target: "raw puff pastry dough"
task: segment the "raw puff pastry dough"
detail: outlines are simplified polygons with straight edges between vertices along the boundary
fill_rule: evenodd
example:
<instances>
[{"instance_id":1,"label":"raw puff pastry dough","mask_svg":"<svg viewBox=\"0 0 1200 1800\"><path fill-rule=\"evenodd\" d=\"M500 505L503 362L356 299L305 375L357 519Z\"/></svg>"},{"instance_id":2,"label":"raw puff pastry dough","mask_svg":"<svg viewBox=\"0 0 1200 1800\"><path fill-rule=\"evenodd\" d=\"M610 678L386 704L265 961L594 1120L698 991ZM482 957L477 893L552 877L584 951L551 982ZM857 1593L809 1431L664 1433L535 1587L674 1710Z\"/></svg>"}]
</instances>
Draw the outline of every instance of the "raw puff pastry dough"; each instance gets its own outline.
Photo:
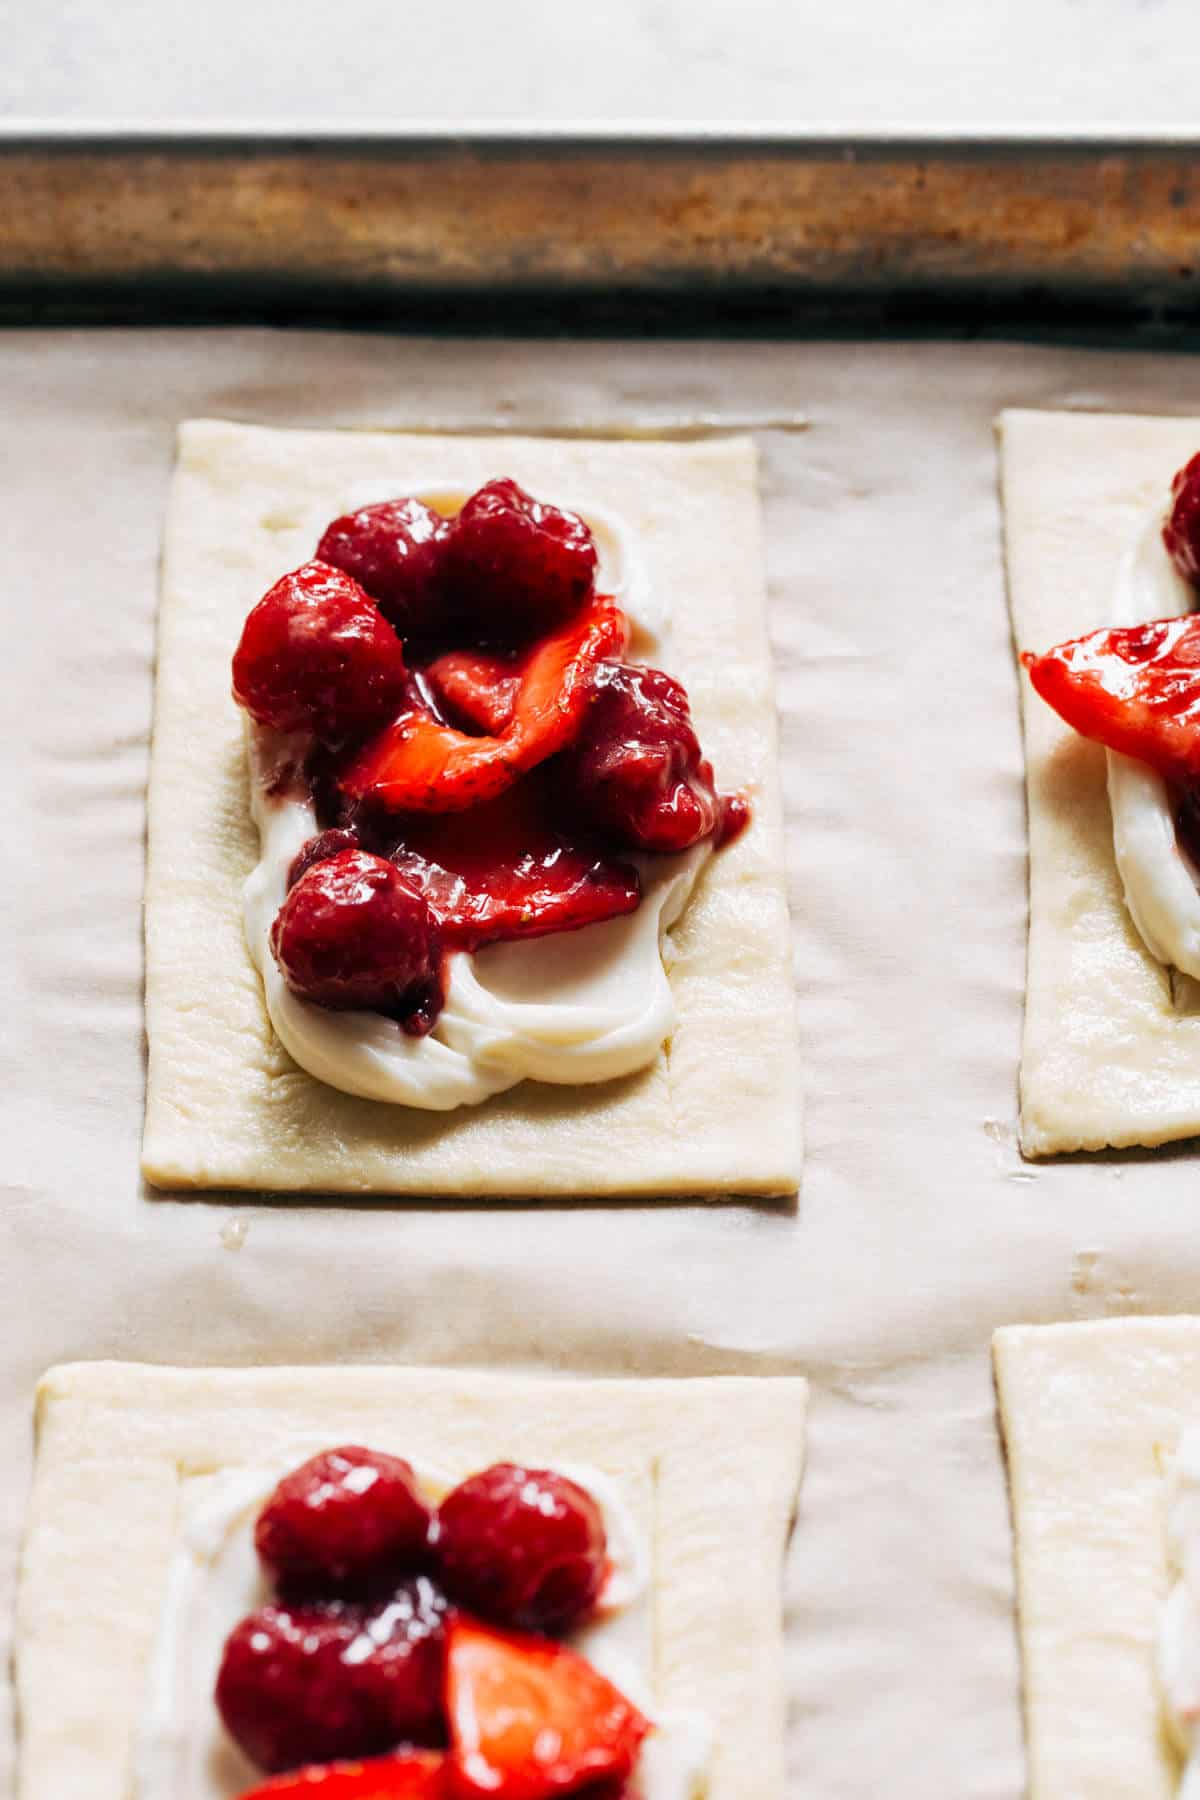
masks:
<instances>
[{"instance_id":1,"label":"raw puff pastry dough","mask_svg":"<svg viewBox=\"0 0 1200 1800\"><path fill-rule=\"evenodd\" d=\"M1028 779L1030 908L1026 1006L1021 1071L1021 1143L1027 1155L1160 1143L1200 1133L1200 1013L1175 1010L1170 974L1147 951L1128 913L1114 859L1104 750L1076 735L1034 694L1023 671L1020 676ZM1010 602L1018 648L1039 650L1110 623L1117 569L1155 510L1164 510L1172 475L1200 446L1200 420L1010 411L1001 418L1003 489Z\"/></svg>"},{"instance_id":2,"label":"raw puff pastry dough","mask_svg":"<svg viewBox=\"0 0 1200 1800\"><path fill-rule=\"evenodd\" d=\"M1200 1317L1140 1318L1000 1330L994 1338L994 1357L1008 1457L1015 1529L1031 1800L1170 1800L1178 1791L1179 1768L1164 1733L1154 1644L1169 1580L1165 1531L1169 1464L1184 1430L1200 1422Z\"/></svg>"},{"instance_id":3,"label":"raw puff pastry dough","mask_svg":"<svg viewBox=\"0 0 1200 1800\"><path fill-rule=\"evenodd\" d=\"M579 1381L440 1370L375 1368L179 1369L99 1362L64 1366L45 1377L38 1395L38 1455L18 1601L16 1669L22 1745L18 1800L128 1800L132 1752L173 1544L181 1483L191 1475L263 1462L302 1441L365 1442L461 1477L497 1459L586 1462L618 1479L651 1538L655 1604L655 1695L660 1706L701 1709L717 1734L709 1800L784 1800L781 1561L801 1475L807 1383L790 1377Z\"/></svg>"},{"instance_id":4,"label":"raw puff pastry dough","mask_svg":"<svg viewBox=\"0 0 1200 1800\"><path fill-rule=\"evenodd\" d=\"M142 1169L156 1185L472 1196L793 1193L799 1179L799 1080L790 938L784 880L774 706L764 615L764 577L755 452L749 440L668 444L287 431L195 421L182 427L165 547L155 732L151 767L146 911L148 1082ZM677 956L669 973L679 1021L670 1045L647 1071L603 1086L571 1089L526 1083L482 1105L442 1116L348 1097L298 1071L273 1037L241 930L241 886L258 853L249 811L240 718L229 694L229 661L246 611L280 573L308 559L326 522L341 511L394 493L444 483L471 487L506 472L536 492L618 512L636 535L655 590L668 598L674 615L669 665L689 686L699 733L725 787L752 786L756 813L751 830L708 868L673 938Z\"/></svg>"}]
</instances>

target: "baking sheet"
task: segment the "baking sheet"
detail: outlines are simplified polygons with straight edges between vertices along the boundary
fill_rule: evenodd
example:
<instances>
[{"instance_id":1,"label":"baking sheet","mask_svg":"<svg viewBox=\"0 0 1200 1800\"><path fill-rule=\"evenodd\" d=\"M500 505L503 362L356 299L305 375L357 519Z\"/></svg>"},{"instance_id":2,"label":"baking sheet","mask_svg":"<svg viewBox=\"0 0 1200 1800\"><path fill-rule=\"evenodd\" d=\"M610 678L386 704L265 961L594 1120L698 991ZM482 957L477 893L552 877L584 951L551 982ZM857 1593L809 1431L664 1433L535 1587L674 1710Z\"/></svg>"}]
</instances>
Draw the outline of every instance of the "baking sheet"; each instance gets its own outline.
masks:
<instances>
[{"instance_id":1,"label":"baking sheet","mask_svg":"<svg viewBox=\"0 0 1200 1800\"><path fill-rule=\"evenodd\" d=\"M96 283L146 305L166 282L194 304L236 284L242 304L255 292L298 307L334 291L343 309L436 289L457 300L537 293L691 293L708 284L727 294L757 289L895 303L907 295L1071 298L1195 309L1195 210L1200 181L1200 136L1182 133L1138 141L1093 133L1055 139L835 133L784 136L769 129L487 131L476 126L395 132L279 131L31 130L0 124L0 292L78 301Z\"/></svg>"},{"instance_id":2,"label":"baking sheet","mask_svg":"<svg viewBox=\"0 0 1200 1800\"><path fill-rule=\"evenodd\" d=\"M260 333L20 333L0 336L0 384L7 423L0 494L5 560L4 880L0 882L0 1071L6 1103L0 1469L4 1630L29 1475L31 1385L50 1361L102 1355L181 1361L416 1360L591 1371L671 1373L800 1369L814 1379L809 1465L787 1571L792 1794L840 1800L882 1792L1015 1800L1023 1780L1008 1511L986 1346L995 1324L1200 1307L1194 1151L1023 1167L1014 1146L1025 915L1022 762L1001 565L992 418L1001 404L1196 411L1200 366L1182 358L972 346L482 343ZM796 963L808 1086L808 1166L800 1207L359 1208L154 1198L137 1181L142 1082L139 931L156 563L175 421L197 412L279 424L674 430L731 420L754 427L762 450L784 753Z\"/></svg>"}]
</instances>

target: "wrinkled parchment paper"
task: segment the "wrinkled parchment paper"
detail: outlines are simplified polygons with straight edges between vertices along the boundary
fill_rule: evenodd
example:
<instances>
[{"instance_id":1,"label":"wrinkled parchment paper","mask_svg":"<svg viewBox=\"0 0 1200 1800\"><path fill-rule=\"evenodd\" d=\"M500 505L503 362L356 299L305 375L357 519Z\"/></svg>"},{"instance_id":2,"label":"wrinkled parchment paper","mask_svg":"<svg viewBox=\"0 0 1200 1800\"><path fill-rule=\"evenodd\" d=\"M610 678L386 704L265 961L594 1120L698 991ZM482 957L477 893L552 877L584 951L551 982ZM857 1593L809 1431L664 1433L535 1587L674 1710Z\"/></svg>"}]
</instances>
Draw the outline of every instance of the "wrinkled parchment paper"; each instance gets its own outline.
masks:
<instances>
[{"instance_id":1,"label":"wrinkled parchment paper","mask_svg":"<svg viewBox=\"0 0 1200 1800\"><path fill-rule=\"evenodd\" d=\"M604 1372L805 1371L814 1381L808 1470L786 1575L793 1796L1017 1800L1023 1778L1008 1509L987 1352L996 1324L1200 1307L1200 1235L1194 1150L1024 1168L1013 1147L1026 902L1022 762L1001 563L992 417L1002 404L1196 412L1200 367L1182 358L1000 347L454 343L290 332L0 333L4 848L0 887L3 1133L0 1619L5 1638L30 1469L32 1384L62 1358L109 1356L180 1362L417 1361ZM198 413L279 424L620 431L749 425L762 447L801 1026L807 1062L808 1171L799 1207L355 1207L153 1197L136 1175L143 1082L140 908L158 549L175 422ZM13 1755L6 1720L0 1736L0 1789Z\"/></svg>"}]
</instances>

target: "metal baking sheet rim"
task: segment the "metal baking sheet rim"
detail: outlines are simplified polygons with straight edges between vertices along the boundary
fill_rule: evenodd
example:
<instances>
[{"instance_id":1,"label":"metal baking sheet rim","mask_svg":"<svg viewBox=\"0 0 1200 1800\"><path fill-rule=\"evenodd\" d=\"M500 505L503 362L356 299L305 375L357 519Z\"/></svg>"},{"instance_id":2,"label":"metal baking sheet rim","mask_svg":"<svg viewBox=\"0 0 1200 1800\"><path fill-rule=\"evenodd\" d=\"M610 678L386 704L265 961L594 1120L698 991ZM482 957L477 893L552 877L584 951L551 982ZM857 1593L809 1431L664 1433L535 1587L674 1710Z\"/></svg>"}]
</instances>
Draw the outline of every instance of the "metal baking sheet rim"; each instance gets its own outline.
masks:
<instances>
[{"instance_id":1,"label":"metal baking sheet rim","mask_svg":"<svg viewBox=\"0 0 1200 1800\"><path fill-rule=\"evenodd\" d=\"M804 139L753 135L367 135L30 133L10 130L0 136L0 287L48 292L169 281L230 281L297 290L465 293L780 289L798 293L1058 292L1190 307L1200 298L1200 139Z\"/></svg>"}]
</instances>

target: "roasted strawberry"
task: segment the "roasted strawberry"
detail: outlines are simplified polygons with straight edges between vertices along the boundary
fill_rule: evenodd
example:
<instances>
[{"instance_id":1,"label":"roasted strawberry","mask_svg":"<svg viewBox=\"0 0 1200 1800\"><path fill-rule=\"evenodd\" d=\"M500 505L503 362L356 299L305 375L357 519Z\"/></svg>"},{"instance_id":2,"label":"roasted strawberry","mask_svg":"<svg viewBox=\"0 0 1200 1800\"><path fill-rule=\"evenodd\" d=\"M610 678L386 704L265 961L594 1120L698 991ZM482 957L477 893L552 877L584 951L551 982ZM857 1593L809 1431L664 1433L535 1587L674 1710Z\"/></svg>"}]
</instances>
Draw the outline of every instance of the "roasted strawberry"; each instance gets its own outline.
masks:
<instances>
[{"instance_id":1,"label":"roasted strawberry","mask_svg":"<svg viewBox=\"0 0 1200 1800\"><path fill-rule=\"evenodd\" d=\"M591 531L577 515L535 500L512 479L490 481L469 498L454 521L446 551L447 578L457 613L470 622L483 641L504 643L520 641L559 629L593 591L598 559Z\"/></svg>"},{"instance_id":2,"label":"roasted strawberry","mask_svg":"<svg viewBox=\"0 0 1200 1800\"><path fill-rule=\"evenodd\" d=\"M566 628L538 643L518 665L519 684L510 721L499 735L470 736L438 720L411 683L408 702L397 718L361 749L341 777L341 788L352 799L365 799L393 811L451 812L476 806L509 788L519 775L571 744L583 725L595 666L605 658L624 654L630 628L624 614L609 597L595 597Z\"/></svg>"},{"instance_id":3,"label":"roasted strawberry","mask_svg":"<svg viewBox=\"0 0 1200 1800\"><path fill-rule=\"evenodd\" d=\"M443 1702L446 1602L431 1582L422 1576L400 1586L386 1602L368 1608L342 1603L303 1606L266 1606L242 1620L226 1641L214 1694L225 1728L249 1758L269 1774L324 1760L379 1755L401 1744L441 1744L445 1733Z\"/></svg>"},{"instance_id":4,"label":"roasted strawberry","mask_svg":"<svg viewBox=\"0 0 1200 1800\"><path fill-rule=\"evenodd\" d=\"M467 1795L496 1796L500 1800L546 1800L594 1781L628 1775L651 1724L634 1705L586 1660L553 1640L494 1632L464 1617L456 1617L447 1629L447 1707L458 1780Z\"/></svg>"},{"instance_id":5,"label":"roasted strawberry","mask_svg":"<svg viewBox=\"0 0 1200 1800\"><path fill-rule=\"evenodd\" d=\"M316 551L318 559L349 573L378 604L380 610L402 636L435 634L443 630L447 621L445 570L445 554L452 522L416 498L405 497L370 505L339 517L326 528Z\"/></svg>"},{"instance_id":6,"label":"roasted strawberry","mask_svg":"<svg viewBox=\"0 0 1200 1800\"><path fill-rule=\"evenodd\" d=\"M446 1800L452 1791L448 1759L439 1752L408 1752L395 1756L362 1761L313 1764L292 1773L274 1778L242 1795L239 1800Z\"/></svg>"},{"instance_id":7,"label":"roasted strawberry","mask_svg":"<svg viewBox=\"0 0 1200 1800\"><path fill-rule=\"evenodd\" d=\"M1060 645L1040 656L1025 652L1021 658L1038 693L1080 734L1147 764L1168 776L1200 776L1200 616L1193 615L1127 628L1105 628Z\"/></svg>"},{"instance_id":8,"label":"roasted strawberry","mask_svg":"<svg viewBox=\"0 0 1200 1800\"><path fill-rule=\"evenodd\" d=\"M592 698L582 731L560 766L559 790L564 817L587 826L617 846L668 853L682 851L713 833L722 819L722 803L715 790L712 766L704 756L692 723L687 693L681 684L660 669L606 661L594 670Z\"/></svg>"},{"instance_id":9,"label":"roasted strawberry","mask_svg":"<svg viewBox=\"0 0 1200 1800\"><path fill-rule=\"evenodd\" d=\"M326 742L342 742L373 730L401 704L407 682L401 642L372 601L347 574L315 561L281 578L249 613L233 661L233 695L258 723L283 732L307 732Z\"/></svg>"},{"instance_id":10,"label":"roasted strawberry","mask_svg":"<svg viewBox=\"0 0 1200 1800\"><path fill-rule=\"evenodd\" d=\"M332 1009L373 1009L393 1014L416 1036L429 1029L440 1007L442 947L438 928L422 893L388 861L358 849L346 849L311 866L289 890L270 931L270 946L289 986L305 999Z\"/></svg>"},{"instance_id":11,"label":"roasted strawberry","mask_svg":"<svg viewBox=\"0 0 1200 1800\"><path fill-rule=\"evenodd\" d=\"M534 937L575 929L635 911L642 893L638 873L630 866L607 857L584 839L571 839L549 825L548 777L537 769L497 798L467 812L448 814L412 814L394 822L400 833L389 845L390 855L408 883L423 893L447 946L473 948L494 941Z\"/></svg>"},{"instance_id":12,"label":"roasted strawberry","mask_svg":"<svg viewBox=\"0 0 1200 1800\"><path fill-rule=\"evenodd\" d=\"M1200 453L1191 459L1174 477L1171 490L1171 505L1163 527L1163 541L1179 573L1193 585L1200 585Z\"/></svg>"},{"instance_id":13,"label":"roasted strawberry","mask_svg":"<svg viewBox=\"0 0 1200 1800\"><path fill-rule=\"evenodd\" d=\"M458 724L466 731L497 735L504 731L511 721L521 684L519 667L513 658L480 650L464 650L445 653L425 666L421 674L438 709L451 724Z\"/></svg>"},{"instance_id":14,"label":"roasted strawberry","mask_svg":"<svg viewBox=\"0 0 1200 1800\"><path fill-rule=\"evenodd\" d=\"M490 1466L460 1483L441 1502L433 1531L439 1572L449 1595L462 1606L505 1624L543 1632L566 1632L581 1622L594 1608L609 1571L604 1517L594 1498L576 1483L556 1472L503 1463Z\"/></svg>"},{"instance_id":15,"label":"roasted strawberry","mask_svg":"<svg viewBox=\"0 0 1200 1800\"><path fill-rule=\"evenodd\" d=\"M279 1481L260 1513L255 1527L255 1547L262 1562L281 1587L290 1593L337 1593L340 1597L374 1591L420 1564L426 1552L432 1513L418 1491L411 1464L401 1459L357 1445L328 1450L311 1458Z\"/></svg>"}]
</instances>

